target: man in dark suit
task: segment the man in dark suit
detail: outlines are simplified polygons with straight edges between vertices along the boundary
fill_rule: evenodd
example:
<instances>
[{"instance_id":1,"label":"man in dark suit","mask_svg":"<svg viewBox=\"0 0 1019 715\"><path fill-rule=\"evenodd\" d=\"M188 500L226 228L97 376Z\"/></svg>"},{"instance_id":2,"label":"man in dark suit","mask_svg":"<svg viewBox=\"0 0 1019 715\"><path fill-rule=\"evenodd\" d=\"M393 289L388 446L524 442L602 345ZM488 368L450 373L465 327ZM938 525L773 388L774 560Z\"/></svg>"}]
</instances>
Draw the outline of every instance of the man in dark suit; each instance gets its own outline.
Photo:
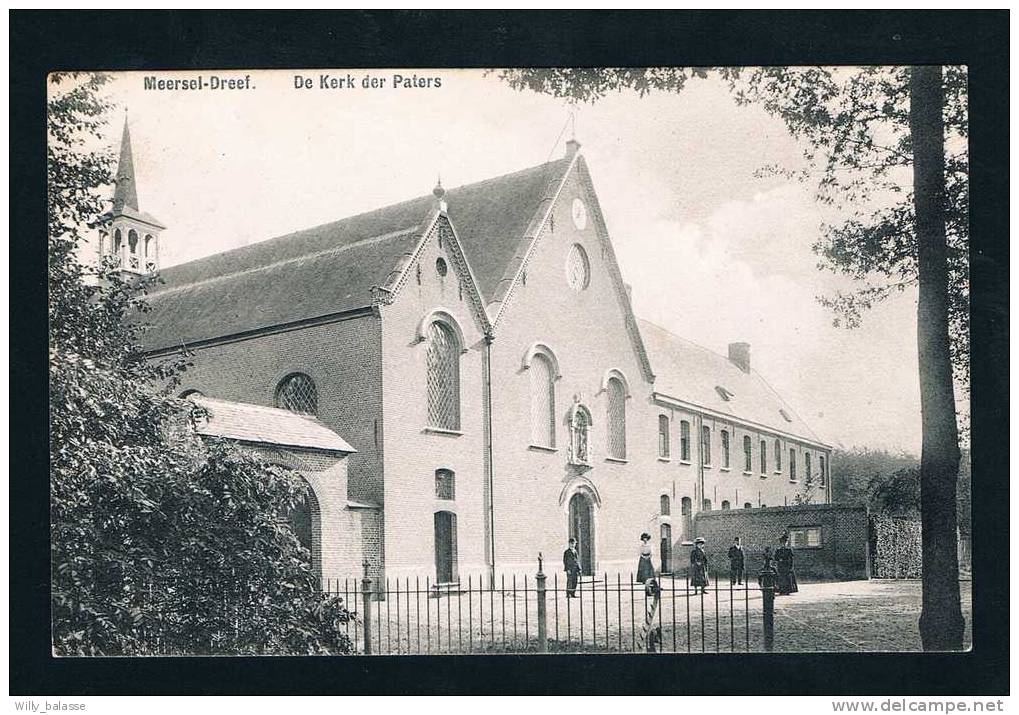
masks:
<instances>
[{"instance_id":1,"label":"man in dark suit","mask_svg":"<svg viewBox=\"0 0 1019 715\"><path fill-rule=\"evenodd\" d=\"M733 545L729 548L727 553L730 563L730 580L731 584L742 584L742 580L744 573L745 563L745 559L740 537L734 537Z\"/></svg>"},{"instance_id":2,"label":"man in dark suit","mask_svg":"<svg viewBox=\"0 0 1019 715\"><path fill-rule=\"evenodd\" d=\"M569 540L569 545L563 554L563 567L567 574L566 594L568 598L575 598L577 585L581 570L577 548L577 540L571 537Z\"/></svg>"}]
</instances>

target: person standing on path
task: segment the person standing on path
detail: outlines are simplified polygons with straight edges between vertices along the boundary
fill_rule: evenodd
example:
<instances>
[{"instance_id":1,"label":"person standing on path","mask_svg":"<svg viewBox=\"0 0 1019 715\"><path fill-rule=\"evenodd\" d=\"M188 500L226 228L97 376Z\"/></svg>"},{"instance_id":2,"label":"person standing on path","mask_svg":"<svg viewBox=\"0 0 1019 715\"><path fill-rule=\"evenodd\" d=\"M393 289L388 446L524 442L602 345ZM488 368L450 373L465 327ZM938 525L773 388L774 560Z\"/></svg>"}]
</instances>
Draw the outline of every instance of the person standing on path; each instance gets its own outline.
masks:
<instances>
[{"instance_id":1,"label":"person standing on path","mask_svg":"<svg viewBox=\"0 0 1019 715\"><path fill-rule=\"evenodd\" d=\"M793 564L794 553L789 546L789 532L784 532L780 538L780 547L776 550L774 555L777 573L776 580L776 595L788 595L799 591Z\"/></svg>"},{"instance_id":2,"label":"person standing on path","mask_svg":"<svg viewBox=\"0 0 1019 715\"><path fill-rule=\"evenodd\" d=\"M704 550L705 540L701 537L695 538L695 548L690 552L691 575L691 584L693 585L695 594L699 588L702 594L706 594L708 583L708 557Z\"/></svg>"},{"instance_id":3,"label":"person standing on path","mask_svg":"<svg viewBox=\"0 0 1019 715\"><path fill-rule=\"evenodd\" d=\"M745 558L740 537L736 536L727 553L730 564L730 581L732 585L738 584L742 584L745 566Z\"/></svg>"},{"instance_id":4,"label":"person standing on path","mask_svg":"<svg viewBox=\"0 0 1019 715\"><path fill-rule=\"evenodd\" d=\"M570 537L568 547L563 554L563 566L567 575L566 594L567 598L575 598L577 585L581 570L577 548L577 539Z\"/></svg>"},{"instance_id":5,"label":"person standing on path","mask_svg":"<svg viewBox=\"0 0 1019 715\"><path fill-rule=\"evenodd\" d=\"M655 575L652 559L652 549L650 545L651 537L649 533L645 532L640 535L641 542L638 565L637 574L636 578L639 583L644 583L650 579L654 579Z\"/></svg>"}]
</instances>

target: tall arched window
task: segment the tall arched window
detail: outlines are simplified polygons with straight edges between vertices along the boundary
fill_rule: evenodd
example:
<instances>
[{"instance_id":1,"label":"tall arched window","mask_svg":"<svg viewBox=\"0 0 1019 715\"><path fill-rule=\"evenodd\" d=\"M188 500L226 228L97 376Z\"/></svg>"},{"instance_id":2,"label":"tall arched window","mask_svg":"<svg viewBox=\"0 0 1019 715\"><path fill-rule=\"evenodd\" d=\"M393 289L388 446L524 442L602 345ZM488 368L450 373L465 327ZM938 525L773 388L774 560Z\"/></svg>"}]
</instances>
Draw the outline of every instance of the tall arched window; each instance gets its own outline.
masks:
<instances>
[{"instance_id":1,"label":"tall arched window","mask_svg":"<svg viewBox=\"0 0 1019 715\"><path fill-rule=\"evenodd\" d=\"M555 409L554 376L553 366L549 358L541 354L536 354L533 358L529 367L531 394L531 443L538 446L555 447L556 442L555 427Z\"/></svg>"},{"instance_id":2,"label":"tall arched window","mask_svg":"<svg viewBox=\"0 0 1019 715\"><path fill-rule=\"evenodd\" d=\"M671 512L671 508L670 497L666 495L661 495L660 500L660 512L662 516L669 516Z\"/></svg>"},{"instance_id":3,"label":"tall arched window","mask_svg":"<svg viewBox=\"0 0 1019 715\"><path fill-rule=\"evenodd\" d=\"M773 453L775 465L775 470L780 473L782 469L782 453L781 444L779 439L775 439L773 447Z\"/></svg>"},{"instance_id":4,"label":"tall arched window","mask_svg":"<svg viewBox=\"0 0 1019 715\"><path fill-rule=\"evenodd\" d=\"M804 451L805 477L807 481L811 480L812 474L812 470L811 457L809 451Z\"/></svg>"},{"instance_id":5,"label":"tall arched window","mask_svg":"<svg viewBox=\"0 0 1019 715\"><path fill-rule=\"evenodd\" d=\"M680 424L680 459L683 461L690 461L690 423L683 419Z\"/></svg>"},{"instance_id":6,"label":"tall arched window","mask_svg":"<svg viewBox=\"0 0 1019 715\"><path fill-rule=\"evenodd\" d=\"M312 568L316 576L320 576L321 560L321 512L318 500L310 486L304 483L305 490L303 496L288 514L287 521L302 547L307 550Z\"/></svg>"},{"instance_id":7,"label":"tall arched window","mask_svg":"<svg viewBox=\"0 0 1019 715\"><path fill-rule=\"evenodd\" d=\"M796 481L797 476L797 469L796 454L794 449L790 447L789 452L789 474L790 480Z\"/></svg>"},{"instance_id":8,"label":"tall arched window","mask_svg":"<svg viewBox=\"0 0 1019 715\"><path fill-rule=\"evenodd\" d=\"M692 507L692 503L690 497L683 497L681 501L681 513L683 516L687 516L691 515Z\"/></svg>"},{"instance_id":9,"label":"tall arched window","mask_svg":"<svg viewBox=\"0 0 1019 715\"><path fill-rule=\"evenodd\" d=\"M317 390L313 381L308 375L301 373L292 373L284 378L277 387L275 401L277 407L301 414L317 415Z\"/></svg>"},{"instance_id":10,"label":"tall arched window","mask_svg":"<svg viewBox=\"0 0 1019 715\"><path fill-rule=\"evenodd\" d=\"M765 476L767 472L767 444L765 440L761 440L760 445L760 473Z\"/></svg>"},{"instance_id":11,"label":"tall arched window","mask_svg":"<svg viewBox=\"0 0 1019 715\"><path fill-rule=\"evenodd\" d=\"M664 458L670 458L669 424L669 418L665 415L658 415L658 433L659 457Z\"/></svg>"},{"instance_id":12,"label":"tall arched window","mask_svg":"<svg viewBox=\"0 0 1019 715\"><path fill-rule=\"evenodd\" d=\"M434 512L434 541L436 576L437 583L451 583L458 580L457 551L457 518L455 513L444 511Z\"/></svg>"},{"instance_id":13,"label":"tall arched window","mask_svg":"<svg viewBox=\"0 0 1019 715\"><path fill-rule=\"evenodd\" d=\"M751 472L753 467L752 464L752 439L748 436L744 436L743 440L744 458L744 472Z\"/></svg>"},{"instance_id":14,"label":"tall arched window","mask_svg":"<svg viewBox=\"0 0 1019 715\"><path fill-rule=\"evenodd\" d=\"M701 463L704 465L711 465L711 431L709 426L704 425L701 429Z\"/></svg>"},{"instance_id":15,"label":"tall arched window","mask_svg":"<svg viewBox=\"0 0 1019 715\"><path fill-rule=\"evenodd\" d=\"M727 469L730 468L731 456L730 451L730 438L729 431L723 429L721 432L722 460L722 467Z\"/></svg>"},{"instance_id":16,"label":"tall arched window","mask_svg":"<svg viewBox=\"0 0 1019 715\"><path fill-rule=\"evenodd\" d=\"M625 389L621 380L615 376L608 380L607 387L607 414L608 452L610 457L621 459L626 459L626 427L625 404Z\"/></svg>"},{"instance_id":17,"label":"tall arched window","mask_svg":"<svg viewBox=\"0 0 1019 715\"><path fill-rule=\"evenodd\" d=\"M426 359L427 367L427 386L428 420L430 426L442 429L460 430L460 402L459 363L461 348L454 332L447 325L437 320L430 324L428 331L428 343Z\"/></svg>"},{"instance_id":18,"label":"tall arched window","mask_svg":"<svg viewBox=\"0 0 1019 715\"><path fill-rule=\"evenodd\" d=\"M819 482L820 486L824 487L826 482L826 460L822 454L819 458Z\"/></svg>"},{"instance_id":19,"label":"tall arched window","mask_svg":"<svg viewBox=\"0 0 1019 715\"><path fill-rule=\"evenodd\" d=\"M121 229L117 228L114 233L113 253L119 258L121 253L123 243L122 240L122 234Z\"/></svg>"}]
</instances>

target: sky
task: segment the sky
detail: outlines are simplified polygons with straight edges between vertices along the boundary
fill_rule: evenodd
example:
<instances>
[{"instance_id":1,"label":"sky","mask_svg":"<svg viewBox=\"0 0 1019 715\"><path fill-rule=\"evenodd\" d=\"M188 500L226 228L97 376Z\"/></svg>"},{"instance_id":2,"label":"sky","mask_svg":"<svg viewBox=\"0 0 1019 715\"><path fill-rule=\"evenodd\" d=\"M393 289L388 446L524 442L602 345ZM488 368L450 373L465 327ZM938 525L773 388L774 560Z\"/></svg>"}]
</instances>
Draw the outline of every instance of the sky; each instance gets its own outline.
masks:
<instances>
[{"instance_id":1,"label":"sky","mask_svg":"<svg viewBox=\"0 0 1019 715\"><path fill-rule=\"evenodd\" d=\"M642 98L629 91L571 109L564 100L511 89L495 75L476 70L310 71L158 73L157 79L250 77L248 89L187 91L145 90L143 73L117 73L108 93L120 108L109 129L109 147L118 148L125 108L130 121L140 208L167 224L159 244L164 267L352 215L428 193L440 175L447 188L482 180L561 157L570 134L581 143L625 280L632 285L635 313L723 355L731 341L750 342L753 365L827 443L846 448L855 446L919 452L920 436L915 290L907 290L866 314L861 328L833 328L831 312L815 298L849 286L846 279L819 270L813 250L822 222L837 220L832 208L813 200L813 186L778 176L759 177L758 170L767 165L804 168L800 148L781 123L754 106L738 107L720 81L691 82L680 94L654 93ZM320 88L320 74L346 81L349 72L355 88ZM428 86L392 86L395 75L415 76ZM311 89L296 88L295 75L311 79ZM375 89L361 86L367 76L386 85Z\"/></svg>"}]
</instances>

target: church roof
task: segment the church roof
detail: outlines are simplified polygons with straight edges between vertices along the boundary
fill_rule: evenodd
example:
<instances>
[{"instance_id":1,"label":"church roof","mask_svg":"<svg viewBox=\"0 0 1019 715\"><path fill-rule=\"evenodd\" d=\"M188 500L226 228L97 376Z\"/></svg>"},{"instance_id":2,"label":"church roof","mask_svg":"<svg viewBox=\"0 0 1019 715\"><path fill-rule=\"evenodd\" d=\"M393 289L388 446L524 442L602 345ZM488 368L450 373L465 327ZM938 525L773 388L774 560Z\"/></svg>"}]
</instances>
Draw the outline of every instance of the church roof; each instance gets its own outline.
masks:
<instances>
[{"instance_id":1,"label":"church roof","mask_svg":"<svg viewBox=\"0 0 1019 715\"><path fill-rule=\"evenodd\" d=\"M352 453L357 451L341 437L314 416L298 414L287 410L193 395L190 399L208 411L208 420L195 429L199 434L220 437L244 442L302 449L324 450L333 452Z\"/></svg>"},{"instance_id":2,"label":"church roof","mask_svg":"<svg viewBox=\"0 0 1019 715\"><path fill-rule=\"evenodd\" d=\"M145 348L153 350L364 308L371 305L371 287L383 285L403 256L413 251L435 210L436 198L431 193L415 199L165 269L159 274L163 282L147 298L151 311L144 320L152 326L142 338ZM445 196L449 214L486 304L494 299L540 206L557 187L572 162L566 158L488 180L447 190Z\"/></svg>"},{"instance_id":3,"label":"church roof","mask_svg":"<svg viewBox=\"0 0 1019 715\"><path fill-rule=\"evenodd\" d=\"M791 435L821 444L821 440L756 371L744 372L726 357L679 337L651 322L639 318L639 326L656 375L655 392L678 401L776 432Z\"/></svg>"}]
</instances>

